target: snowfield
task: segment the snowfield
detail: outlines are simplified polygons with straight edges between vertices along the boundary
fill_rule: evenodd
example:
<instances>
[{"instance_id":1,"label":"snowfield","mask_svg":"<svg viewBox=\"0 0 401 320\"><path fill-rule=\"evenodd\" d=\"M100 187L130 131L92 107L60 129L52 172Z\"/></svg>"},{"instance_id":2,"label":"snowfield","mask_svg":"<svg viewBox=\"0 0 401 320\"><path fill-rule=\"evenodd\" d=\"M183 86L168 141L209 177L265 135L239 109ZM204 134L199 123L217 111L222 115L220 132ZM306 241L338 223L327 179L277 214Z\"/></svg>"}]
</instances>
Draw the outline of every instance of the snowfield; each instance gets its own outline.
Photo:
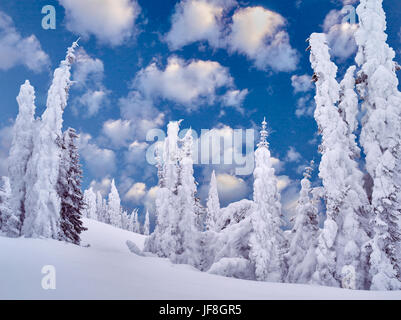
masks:
<instances>
[{"instance_id":1,"label":"snowfield","mask_svg":"<svg viewBox=\"0 0 401 320\"><path fill-rule=\"evenodd\" d=\"M126 243L127 239L142 249L146 237L141 235L122 230L96 221L85 219L84 223L88 230L82 234L82 247L46 239L8 238L0 237L0 299L203 299L211 300L218 299L401 299L401 291L386 292L368 291L355 291L324 287L260 282L234 279L203 273L187 265L174 265L166 259L139 256L130 252ZM56 269L56 290L43 290L41 284L43 275L41 271L44 265L53 265Z\"/></svg>"}]
</instances>

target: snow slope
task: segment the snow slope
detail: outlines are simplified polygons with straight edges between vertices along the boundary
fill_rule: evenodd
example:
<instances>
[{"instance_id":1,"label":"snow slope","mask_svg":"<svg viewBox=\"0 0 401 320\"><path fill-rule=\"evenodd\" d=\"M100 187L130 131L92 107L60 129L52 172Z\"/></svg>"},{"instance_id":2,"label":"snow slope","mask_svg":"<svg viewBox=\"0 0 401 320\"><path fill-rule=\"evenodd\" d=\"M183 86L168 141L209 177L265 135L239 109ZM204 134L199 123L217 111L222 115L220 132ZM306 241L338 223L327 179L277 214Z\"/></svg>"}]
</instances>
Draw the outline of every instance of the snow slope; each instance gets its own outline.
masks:
<instances>
[{"instance_id":1,"label":"snow slope","mask_svg":"<svg viewBox=\"0 0 401 320\"><path fill-rule=\"evenodd\" d=\"M186 265L173 265L168 260L152 257L140 257L130 252L126 244L127 239L134 242L139 248L143 247L145 236L114 228L105 224L90 220L85 220L85 225L89 230L83 234L83 245L90 244L90 247L79 247L52 240L27 239L23 238L15 239L0 237L0 299L213 299L401 299L401 291L393 292L367 292L301 285L269 283L232 279L200 272ZM42 277L41 270L44 265L53 265L56 269L56 290L43 290L41 286Z\"/></svg>"}]
</instances>

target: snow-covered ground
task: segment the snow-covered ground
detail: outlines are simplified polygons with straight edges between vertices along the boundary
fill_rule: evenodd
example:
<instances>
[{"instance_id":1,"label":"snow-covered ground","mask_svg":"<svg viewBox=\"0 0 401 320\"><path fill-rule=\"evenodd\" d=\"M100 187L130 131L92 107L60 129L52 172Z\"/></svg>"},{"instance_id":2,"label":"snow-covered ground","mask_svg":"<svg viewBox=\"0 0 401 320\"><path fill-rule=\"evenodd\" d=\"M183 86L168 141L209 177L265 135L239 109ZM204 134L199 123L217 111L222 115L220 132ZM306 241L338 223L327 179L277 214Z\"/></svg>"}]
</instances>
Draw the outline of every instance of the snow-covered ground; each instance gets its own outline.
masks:
<instances>
[{"instance_id":1,"label":"snow-covered ground","mask_svg":"<svg viewBox=\"0 0 401 320\"><path fill-rule=\"evenodd\" d=\"M333 288L288 284L267 283L226 278L201 272L186 265L174 265L165 259L138 256L130 252L126 244L127 239L134 242L139 248L143 247L145 237L91 220L85 220L85 224L88 229L82 236L84 246L89 244L91 247L79 247L57 241L19 238L15 239L0 237L0 299L209 299L352 299L401 299L401 292L379 292L353 291ZM56 269L56 290L43 290L41 284L44 275L40 272L45 265L53 265Z\"/></svg>"}]
</instances>

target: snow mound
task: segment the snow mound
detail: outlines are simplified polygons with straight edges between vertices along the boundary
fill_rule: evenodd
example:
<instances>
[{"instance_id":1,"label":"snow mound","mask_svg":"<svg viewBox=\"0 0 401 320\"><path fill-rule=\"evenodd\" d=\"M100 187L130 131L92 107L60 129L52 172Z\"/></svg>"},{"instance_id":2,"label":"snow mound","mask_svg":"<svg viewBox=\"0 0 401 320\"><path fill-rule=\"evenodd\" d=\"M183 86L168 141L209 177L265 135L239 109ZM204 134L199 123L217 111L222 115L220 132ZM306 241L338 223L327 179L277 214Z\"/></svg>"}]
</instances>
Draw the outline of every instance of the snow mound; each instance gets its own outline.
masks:
<instances>
[{"instance_id":1,"label":"snow mound","mask_svg":"<svg viewBox=\"0 0 401 320\"><path fill-rule=\"evenodd\" d=\"M174 265L166 259L139 256L130 252L126 242L131 241L141 250L147 237L126 231L98 222L86 219L84 224L88 229L82 236L84 246L79 247L74 245L47 239L10 238L0 237L0 299L200 299L204 300L225 299L401 299L401 291L383 292L354 291L335 288L250 281L224 277L200 272L187 265ZM42 268L49 265L54 266L56 271L56 290L43 290L41 284L44 276L41 272Z\"/></svg>"}]
</instances>

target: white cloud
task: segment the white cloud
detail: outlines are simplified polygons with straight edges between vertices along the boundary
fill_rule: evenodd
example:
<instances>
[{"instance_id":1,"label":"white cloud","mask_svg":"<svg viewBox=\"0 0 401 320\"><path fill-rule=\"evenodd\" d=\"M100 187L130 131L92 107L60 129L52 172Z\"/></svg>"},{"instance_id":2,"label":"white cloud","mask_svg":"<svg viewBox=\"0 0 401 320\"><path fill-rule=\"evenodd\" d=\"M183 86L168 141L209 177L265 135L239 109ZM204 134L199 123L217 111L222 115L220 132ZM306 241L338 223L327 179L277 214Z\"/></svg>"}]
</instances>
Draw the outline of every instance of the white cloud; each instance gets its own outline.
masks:
<instances>
[{"instance_id":1,"label":"white cloud","mask_svg":"<svg viewBox=\"0 0 401 320\"><path fill-rule=\"evenodd\" d=\"M137 139L141 141L145 140L147 132L151 129L157 128L163 125L165 121L165 114L159 110L155 107L151 98L145 98L140 92L136 91L131 91L126 98L125 96L119 100L119 104L122 117L126 120L129 120L132 131L132 140Z\"/></svg>"},{"instance_id":2,"label":"white cloud","mask_svg":"<svg viewBox=\"0 0 401 320\"><path fill-rule=\"evenodd\" d=\"M0 10L0 70L7 70L19 65L23 65L35 72L40 72L47 66L50 64L50 60L47 54L42 50L41 45L37 38L33 35L23 38L21 34L17 31L11 18Z\"/></svg>"},{"instance_id":3,"label":"white cloud","mask_svg":"<svg viewBox=\"0 0 401 320\"><path fill-rule=\"evenodd\" d=\"M233 23L231 26L231 32L226 40L231 51L246 54L249 59L253 60L256 67L263 70L270 68L276 71L291 71L295 69L298 61L298 56L296 51L290 46L288 34L282 30L286 23L285 19L279 14L259 6L257 7L248 7L237 10L233 16Z\"/></svg>"},{"instance_id":4,"label":"white cloud","mask_svg":"<svg viewBox=\"0 0 401 320\"><path fill-rule=\"evenodd\" d=\"M313 116L315 108L315 102L311 95L306 95L301 97L297 100L297 104L295 113L298 118L302 117L303 116Z\"/></svg>"},{"instance_id":5,"label":"white cloud","mask_svg":"<svg viewBox=\"0 0 401 320\"><path fill-rule=\"evenodd\" d=\"M131 203L138 204L144 199L147 193L146 186L145 184L141 182L138 182L132 185L132 186L125 195L124 198L126 201L130 201Z\"/></svg>"},{"instance_id":6,"label":"white cloud","mask_svg":"<svg viewBox=\"0 0 401 320\"><path fill-rule=\"evenodd\" d=\"M99 190L103 197L106 197L109 193L111 188L111 184L112 180L108 177L106 177L99 181L95 180L91 181L90 186L94 191L95 193Z\"/></svg>"},{"instance_id":7,"label":"white cloud","mask_svg":"<svg viewBox=\"0 0 401 320\"><path fill-rule=\"evenodd\" d=\"M226 203L239 200L245 198L248 194L250 190L247 184L243 179L233 176L229 174L224 173L222 174L217 174L216 178L219 195L221 202Z\"/></svg>"},{"instance_id":8,"label":"white cloud","mask_svg":"<svg viewBox=\"0 0 401 320\"><path fill-rule=\"evenodd\" d=\"M174 50L178 49L188 44L198 41L207 41L214 47L218 47L223 26L221 22L224 8L218 1L196 0L184 0L177 4L172 19L172 25L171 29L166 36L166 40L168 43L170 48Z\"/></svg>"},{"instance_id":9,"label":"white cloud","mask_svg":"<svg viewBox=\"0 0 401 320\"><path fill-rule=\"evenodd\" d=\"M327 33L327 37L330 49L332 55L341 59L346 59L355 53L357 49L357 46L355 40L355 33L359 25L355 24L346 23L342 22L342 18L344 17L344 13L338 10L331 10L325 18L323 25L323 31Z\"/></svg>"},{"instance_id":10,"label":"white cloud","mask_svg":"<svg viewBox=\"0 0 401 320\"><path fill-rule=\"evenodd\" d=\"M67 29L84 37L88 37L93 35L102 43L108 44L113 46L122 44L126 40L133 36L135 29L135 21L140 12L139 4L134 0L59 0L59 2L65 9Z\"/></svg>"},{"instance_id":11,"label":"white cloud","mask_svg":"<svg viewBox=\"0 0 401 320\"><path fill-rule=\"evenodd\" d=\"M104 70L103 62L99 59L91 58L81 47L77 53L77 59L73 75L74 87L81 95L73 100L73 111L76 115L80 114L81 109L85 110L83 115L89 117L96 115L103 106L105 106L108 100L109 91L103 86Z\"/></svg>"},{"instance_id":12,"label":"white cloud","mask_svg":"<svg viewBox=\"0 0 401 320\"><path fill-rule=\"evenodd\" d=\"M106 149L101 148L93 142L91 142L92 138L89 134L82 133L80 134L79 143L80 154L84 160L86 164L86 168L96 177L103 177L115 171L116 167L116 158L115 154L112 150Z\"/></svg>"},{"instance_id":13,"label":"white cloud","mask_svg":"<svg viewBox=\"0 0 401 320\"><path fill-rule=\"evenodd\" d=\"M111 142L114 146L119 147L124 146L128 144L129 140L132 140L133 132L133 128L131 122L132 121L119 119L117 120L110 120L106 121L103 125L102 132L105 136L109 138Z\"/></svg>"},{"instance_id":14,"label":"white cloud","mask_svg":"<svg viewBox=\"0 0 401 320\"><path fill-rule=\"evenodd\" d=\"M311 76L310 76L306 74L302 75L293 75L291 78L291 83L294 89L294 93L305 92L310 91L313 87L313 85L311 81Z\"/></svg>"},{"instance_id":15,"label":"white cloud","mask_svg":"<svg viewBox=\"0 0 401 320\"><path fill-rule=\"evenodd\" d=\"M297 152L295 148L291 146L287 152L285 159L285 161L290 162L299 162L302 158L301 154L298 152Z\"/></svg>"},{"instance_id":16,"label":"white cloud","mask_svg":"<svg viewBox=\"0 0 401 320\"><path fill-rule=\"evenodd\" d=\"M290 185L291 181L291 180L288 176L282 175L277 177L277 187L279 192L283 191L284 190Z\"/></svg>"},{"instance_id":17,"label":"white cloud","mask_svg":"<svg viewBox=\"0 0 401 320\"><path fill-rule=\"evenodd\" d=\"M245 90L230 90L222 97L222 101L225 106L233 107L237 109L240 113L244 113L244 109L241 106L243 105L243 101L244 101L249 92L247 89L243 89Z\"/></svg>"},{"instance_id":18,"label":"white cloud","mask_svg":"<svg viewBox=\"0 0 401 320\"><path fill-rule=\"evenodd\" d=\"M183 0L178 4L172 17L172 27L165 37L171 49L175 50L197 41L207 41L212 48L226 48L231 53L237 52L245 55L252 60L257 68L263 70L270 68L276 71L290 71L295 69L298 61L298 53L290 46L288 33L282 30L286 24L285 19L279 14L259 6L242 8L236 11L231 20L227 15L231 8L236 5L236 1L226 0ZM232 24L227 22L232 20Z\"/></svg>"},{"instance_id":19,"label":"white cloud","mask_svg":"<svg viewBox=\"0 0 401 320\"><path fill-rule=\"evenodd\" d=\"M214 103L217 98L217 90L223 88L233 88L233 79L229 73L228 69L213 61L193 60L188 62L175 56L168 58L168 63L164 70L158 68L155 62L139 72L134 79L133 86L143 94L146 99L165 99L186 107L189 110L198 108L201 105Z\"/></svg>"}]
</instances>

